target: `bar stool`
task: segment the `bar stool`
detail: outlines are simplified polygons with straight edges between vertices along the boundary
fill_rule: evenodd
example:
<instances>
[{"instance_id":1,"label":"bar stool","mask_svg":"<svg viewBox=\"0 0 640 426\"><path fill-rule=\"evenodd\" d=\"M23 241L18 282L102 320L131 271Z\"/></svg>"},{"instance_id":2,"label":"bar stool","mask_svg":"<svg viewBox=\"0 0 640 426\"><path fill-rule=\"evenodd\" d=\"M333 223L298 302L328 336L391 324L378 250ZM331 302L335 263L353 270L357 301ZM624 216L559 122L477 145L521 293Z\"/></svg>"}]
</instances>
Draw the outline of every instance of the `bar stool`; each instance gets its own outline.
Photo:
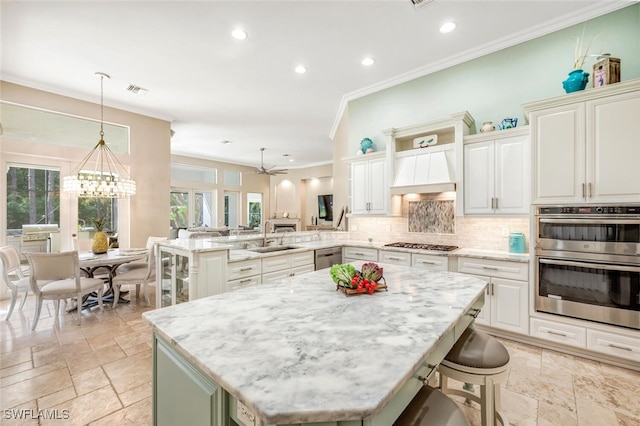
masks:
<instances>
[{"instance_id":1,"label":"bar stool","mask_svg":"<svg viewBox=\"0 0 640 426\"><path fill-rule=\"evenodd\" d=\"M423 386L405 409L397 420L393 424L393 426L469 426L469 423L464 414L454 401L447 397L437 389L427 386Z\"/></svg>"},{"instance_id":2,"label":"bar stool","mask_svg":"<svg viewBox=\"0 0 640 426\"><path fill-rule=\"evenodd\" d=\"M508 421L501 415L500 384L506 381L508 376L510 358L507 349L496 338L468 327L439 366L440 380L440 389L443 394L461 396L480 404L482 421L482 426L494 426L498 420L503 426L509 426ZM448 378L464 382L465 386L462 390L448 388ZM480 398L473 394L473 386L467 386L475 384L480 385Z\"/></svg>"}]
</instances>

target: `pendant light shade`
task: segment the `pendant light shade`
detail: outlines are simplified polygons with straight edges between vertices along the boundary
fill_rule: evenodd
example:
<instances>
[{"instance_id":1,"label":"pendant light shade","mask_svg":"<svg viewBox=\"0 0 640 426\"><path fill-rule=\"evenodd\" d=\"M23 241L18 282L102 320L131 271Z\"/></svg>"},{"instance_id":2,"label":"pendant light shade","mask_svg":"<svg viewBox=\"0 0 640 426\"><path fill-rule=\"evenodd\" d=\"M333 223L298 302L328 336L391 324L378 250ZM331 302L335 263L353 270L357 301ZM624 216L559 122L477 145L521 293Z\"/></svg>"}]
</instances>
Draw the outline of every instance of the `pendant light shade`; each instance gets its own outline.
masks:
<instances>
[{"instance_id":1,"label":"pendant light shade","mask_svg":"<svg viewBox=\"0 0 640 426\"><path fill-rule=\"evenodd\" d=\"M71 175L63 177L63 191L80 197L101 198L124 198L136 194L136 183L132 180L121 162L117 159L104 140L103 119L103 81L105 77L110 78L107 74L97 72L101 79L101 107L100 140L73 171Z\"/></svg>"}]
</instances>

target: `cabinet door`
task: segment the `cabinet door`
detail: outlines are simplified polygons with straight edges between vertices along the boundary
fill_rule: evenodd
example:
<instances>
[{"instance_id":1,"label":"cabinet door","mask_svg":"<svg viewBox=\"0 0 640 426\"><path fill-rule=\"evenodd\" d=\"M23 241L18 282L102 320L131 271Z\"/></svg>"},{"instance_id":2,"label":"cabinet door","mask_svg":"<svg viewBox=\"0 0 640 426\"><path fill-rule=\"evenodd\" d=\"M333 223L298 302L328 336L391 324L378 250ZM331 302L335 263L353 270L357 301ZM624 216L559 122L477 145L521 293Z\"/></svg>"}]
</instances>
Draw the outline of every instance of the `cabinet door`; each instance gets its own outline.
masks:
<instances>
[{"instance_id":1,"label":"cabinet door","mask_svg":"<svg viewBox=\"0 0 640 426\"><path fill-rule=\"evenodd\" d=\"M204 425L219 426L227 423L222 421L224 412L222 393L222 389L214 383L179 354L167 343L155 337L153 372L154 379L153 410L153 425L175 425L179 424L192 425Z\"/></svg>"},{"instance_id":2,"label":"cabinet door","mask_svg":"<svg viewBox=\"0 0 640 426\"><path fill-rule=\"evenodd\" d=\"M374 214L388 214L388 209L389 197L388 180L386 176L386 160L383 158L380 159L372 160L369 161L369 186L369 213Z\"/></svg>"},{"instance_id":3,"label":"cabinet door","mask_svg":"<svg viewBox=\"0 0 640 426\"><path fill-rule=\"evenodd\" d=\"M528 334L528 282L491 278L491 297L491 326L519 333Z\"/></svg>"},{"instance_id":4,"label":"cabinet door","mask_svg":"<svg viewBox=\"0 0 640 426\"><path fill-rule=\"evenodd\" d=\"M352 202L351 211L352 214L368 214L369 192L369 167L368 162L364 161L362 162L352 163L351 168L351 198Z\"/></svg>"},{"instance_id":5,"label":"cabinet door","mask_svg":"<svg viewBox=\"0 0 640 426\"><path fill-rule=\"evenodd\" d=\"M440 271L448 271L448 256L441 256L412 253L412 267Z\"/></svg>"},{"instance_id":6,"label":"cabinet door","mask_svg":"<svg viewBox=\"0 0 640 426\"><path fill-rule=\"evenodd\" d=\"M195 285L191 299L201 298L223 293L226 289L226 277L227 259L226 252L221 252L203 253L195 254L197 261L194 265L194 272L191 280Z\"/></svg>"},{"instance_id":7,"label":"cabinet door","mask_svg":"<svg viewBox=\"0 0 640 426\"><path fill-rule=\"evenodd\" d=\"M279 256L268 257L262 259L262 274L278 271L285 270L289 270L291 266L291 260L289 255L277 255Z\"/></svg>"},{"instance_id":8,"label":"cabinet door","mask_svg":"<svg viewBox=\"0 0 640 426\"><path fill-rule=\"evenodd\" d=\"M466 214L484 214L493 212L494 184L494 141L469 144L464 146L464 210Z\"/></svg>"},{"instance_id":9,"label":"cabinet door","mask_svg":"<svg viewBox=\"0 0 640 426\"><path fill-rule=\"evenodd\" d=\"M379 250L378 255L379 261L385 263L389 263L398 265L411 266L411 253L405 252L390 251L384 250Z\"/></svg>"},{"instance_id":10,"label":"cabinet door","mask_svg":"<svg viewBox=\"0 0 640 426\"><path fill-rule=\"evenodd\" d=\"M539 111L532 112L530 117L532 150L534 168L533 179L533 202L537 204L546 204L584 201L583 191L586 186L585 163L585 107L583 102Z\"/></svg>"},{"instance_id":11,"label":"cabinet door","mask_svg":"<svg viewBox=\"0 0 640 426\"><path fill-rule=\"evenodd\" d=\"M269 283L275 281L281 280L282 279L289 278L291 273L289 268L286 268L288 269L273 272L265 273L262 274L262 283Z\"/></svg>"},{"instance_id":12,"label":"cabinet door","mask_svg":"<svg viewBox=\"0 0 640 426\"><path fill-rule=\"evenodd\" d=\"M309 264L307 265L301 266L293 268L290 271L290 276L292 277L300 275L307 273L314 272L315 269L313 264Z\"/></svg>"},{"instance_id":13,"label":"cabinet door","mask_svg":"<svg viewBox=\"0 0 640 426\"><path fill-rule=\"evenodd\" d=\"M638 162L640 158L640 92L633 92L587 102L587 159L589 191L587 199L591 202L638 202L640 195L640 168Z\"/></svg>"},{"instance_id":14,"label":"cabinet door","mask_svg":"<svg viewBox=\"0 0 640 426\"><path fill-rule=\"evenodd\" d=\"M496 201L495 212L499 214L524 214L529 213L530 162L528 136L522 136L495 141L495 195ZM465 195L467 187L465 183Z\"/></svg>"},{"instance_id":15,"label":"cabinet door","mask_svg":"<svg viewBox=\"0 0 640 426\"><path fill-rule=\"evenodd\" d=\"M157 285L158 287L156 291L156 306L160 308L170 306L174 303L174 282L173 278L175 274L173 256L170 250L160 248L156 267Z\"/></svg>"}]
</instances>

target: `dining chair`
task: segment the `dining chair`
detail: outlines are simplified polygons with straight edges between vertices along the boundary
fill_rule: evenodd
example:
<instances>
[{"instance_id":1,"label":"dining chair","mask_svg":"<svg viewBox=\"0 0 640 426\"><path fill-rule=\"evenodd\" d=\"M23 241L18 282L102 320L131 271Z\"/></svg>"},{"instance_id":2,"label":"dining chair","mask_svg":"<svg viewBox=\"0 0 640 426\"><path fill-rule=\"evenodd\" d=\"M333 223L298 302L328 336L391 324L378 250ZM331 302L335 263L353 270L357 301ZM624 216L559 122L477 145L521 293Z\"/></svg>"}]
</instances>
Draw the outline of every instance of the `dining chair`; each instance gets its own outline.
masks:
<instances>
[{"instance_id":1,"label":"dining chair","mask_svg":"<svg viewBox=\"0 0 640 426\"><path fill-rule=\"evenodd\" d=\"M24 275L21 268L20 255L14 246L5 246L0 248L0 264L2 267L2 273L1 277L3 281L11 291L11 303L7 314L4 320L9 320L13 311L20 292L24 292L23 298L19 306L19 310L22 310L27 298L28 293L30 290L29 278Z\"/></svg>"},{"instance_id":2,"label":"dining chair","mask_svg":"<svg viewBox=\"0 0 640 426\"><path fill-rule=\"evenodd\" d=\"M114 295L113 308L117 306L119 299L121 285L136 285L136 298L140 298L140 286L142 286L144 298L147 306L151 305L148 295L148 283L155 280L155 261L156 257L155 248L157 242L162 241L166 241L167 237L155 237L151 236L147 238L146 248L148 252L146 260L142 262L132 262L124 264L118 267L112 280Z\"/></svg>"},{"instance_id":3,"label":"dining chair","mask_svg":"<svg viewBox=\"0 0 640 426\"><path fill-rule=\"evenodd\" d=\"M55 316L59 315L60 300L77 296L78 314L77 324L81 324L81 315L83 296L93 292L97 292L98 303L101 311L104 311L102 300L104 285L103 279L80 277L79 256L77 250L57 253L25 253L30 269L30 287L36 297L36 309L32 329L35 330L40 316L43 300L54 300Z\"/></svg>"}]
</instances>

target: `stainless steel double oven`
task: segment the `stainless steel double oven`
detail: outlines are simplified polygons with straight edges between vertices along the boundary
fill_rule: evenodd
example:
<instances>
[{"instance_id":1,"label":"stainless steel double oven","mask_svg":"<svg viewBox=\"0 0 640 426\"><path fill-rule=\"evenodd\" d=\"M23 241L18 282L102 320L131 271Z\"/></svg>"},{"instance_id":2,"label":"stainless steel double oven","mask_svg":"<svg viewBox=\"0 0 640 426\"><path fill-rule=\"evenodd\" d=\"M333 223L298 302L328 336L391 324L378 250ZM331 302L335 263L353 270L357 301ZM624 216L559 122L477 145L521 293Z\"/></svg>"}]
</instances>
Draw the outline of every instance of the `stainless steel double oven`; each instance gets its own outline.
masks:
<instances>
[{"instance_id":1,"label":"stainless steel double oven","mask_svg":"<svg viewBox=\"0 0 640 426\"><path fill-rule=\"evenodd\" d=\"M536 288L535 309L539 311L632 328L640 330L640 205L621 206L537 206L536 218L535 275Z\"/></svg>"}]
</instances>

